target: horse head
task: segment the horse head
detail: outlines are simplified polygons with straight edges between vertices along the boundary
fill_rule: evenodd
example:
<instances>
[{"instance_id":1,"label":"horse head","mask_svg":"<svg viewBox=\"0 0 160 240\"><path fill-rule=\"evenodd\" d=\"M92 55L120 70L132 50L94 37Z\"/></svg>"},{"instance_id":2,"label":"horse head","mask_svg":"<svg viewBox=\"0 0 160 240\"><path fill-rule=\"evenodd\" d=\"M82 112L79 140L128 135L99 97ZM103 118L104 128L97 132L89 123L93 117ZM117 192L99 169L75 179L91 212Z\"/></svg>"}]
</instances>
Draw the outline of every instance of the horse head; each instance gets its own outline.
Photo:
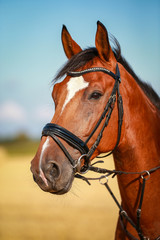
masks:
<instances>
[{"instance_id":1,"label":"horse head","mask_svg":"<svg viewBox=\"0 0 160 240\"><path fill-rule=\"evenodd\" d=\"M55 113L51 122L44 129L38 150L31 164L31 170L35 180L42 190L56 194L63 194L69 191L76 171L81 171L83 166L89 164L90 161L101 153L108 152L114 149L117 142L118 128L118 107L115 103L115 99L118 93L119 71L117 61L110 45L107 30L98 20L95 41L96 48L91 48L84 50L73 40L65 26L63 26L62 33L62 42L65 53L68 59L67 63L58 74L56 79L66 75L62 82L55 81L52 94L53 100L55 104ZM109 117L108 128L105 128L106 115L110 108L111 113ZM95 147L98 136L100 139L98 143ZM89 150L92 154L88 157ZM105 104L108 104L108 110ZM104 113L104 108L107 111ZM98 135L101 131L101 136ZM113 105L115 106L113 110ZM102 128L104 128L102 133Z\"/></svg>"}]
</instances>

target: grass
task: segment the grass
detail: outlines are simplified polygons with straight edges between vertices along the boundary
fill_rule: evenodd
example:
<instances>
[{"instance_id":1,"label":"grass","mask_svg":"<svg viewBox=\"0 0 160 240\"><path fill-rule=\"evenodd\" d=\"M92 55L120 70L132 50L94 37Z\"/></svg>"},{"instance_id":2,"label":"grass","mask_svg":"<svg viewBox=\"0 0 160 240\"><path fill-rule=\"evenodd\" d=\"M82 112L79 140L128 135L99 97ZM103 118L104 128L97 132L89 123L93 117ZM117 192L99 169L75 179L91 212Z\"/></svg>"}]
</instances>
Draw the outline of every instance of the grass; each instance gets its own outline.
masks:
<instances>
[{"instance_id":1,"label":"grass","mask_svg":"<svg viewBox=\"0 0 160 240\"><path fill-rule=\"evenodd\" d=\"M6 140L0 141L0 146L6 149L7 153L11 156L24 155L31 155L35 153L38 147L40 141L36 140L26 139L15 139L11 140Z\"/></svg>"},{"instance_id":2,"label":"grass","mask_svg":"<svg viewBox=\"0 0 160 240\"><path fill-rule=\"evenodd\" d=\"M34 182L30 170L30 162L34 155L19 155L21 153L10 155L6 152L4 148L0 148L0 191L1 195L0 200L0 239L3 240L81 240L113 240L115 231L118 213L117 207L104 187L97 182L95 182L90 186L80 180L75 180L72 189L66 195L58 196L43 192ZM116 179L110 179L109 184L116 195L119 195ZM110 158L106 160L106 167L112 169L114 168L112 159ZM93 176L96 173L92 173Z\"/></svg>"}]
</instances>

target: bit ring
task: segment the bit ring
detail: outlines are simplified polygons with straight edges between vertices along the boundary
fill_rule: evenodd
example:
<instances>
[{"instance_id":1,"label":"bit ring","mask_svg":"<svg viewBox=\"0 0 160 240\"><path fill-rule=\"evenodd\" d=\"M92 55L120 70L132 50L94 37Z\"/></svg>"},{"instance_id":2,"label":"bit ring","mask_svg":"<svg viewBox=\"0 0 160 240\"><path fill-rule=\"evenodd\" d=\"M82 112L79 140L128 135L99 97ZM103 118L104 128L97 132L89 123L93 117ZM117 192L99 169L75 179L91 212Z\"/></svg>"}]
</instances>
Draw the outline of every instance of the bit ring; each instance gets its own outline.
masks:
<instances>
[{"instance_id":1,"label":"bit ring","mask_svg":"<svg viewBox=\"0 0 160 240\"><path fill-rule=\"evenodd\" d=\"M100 184L105 185L107 182L108 184L108 177L106 176L102 176L99 180ZM105 182L103 181L105 178Z\"/></svg>"},{"instance_id":2,"label":"bit ring","mask_svg":"<svg viewBox=\"0 0 160 240\"><path fill-rule=\"evenodd\" d=\"M147 180L150 178L150 172L146 170L145 170L143 175L141 175L141 178ZM149 177L146 176L145 178L145 174L149 175L147 176Z\"/></svg>"}]
</instances>

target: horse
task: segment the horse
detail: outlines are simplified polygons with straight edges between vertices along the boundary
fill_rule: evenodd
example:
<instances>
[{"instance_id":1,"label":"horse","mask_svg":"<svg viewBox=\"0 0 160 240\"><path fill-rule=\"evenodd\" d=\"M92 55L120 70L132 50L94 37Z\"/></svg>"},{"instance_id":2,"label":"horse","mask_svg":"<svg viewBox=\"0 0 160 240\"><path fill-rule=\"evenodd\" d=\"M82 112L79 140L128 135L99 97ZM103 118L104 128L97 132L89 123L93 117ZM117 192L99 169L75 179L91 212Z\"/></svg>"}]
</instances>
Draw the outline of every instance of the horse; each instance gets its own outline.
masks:
<instances>
[{"instance_id":1,"label":"horse","mask_svg":"<svg viewBox=\"0 0 160 240\"><path fill-rule=\"evenodd\" d=\"M35 181L43 191L49 192L53 194L64 194L70 190L75 176L86 179L81 175L89 169L94 168L91 163L93 159L104 153L112 153L114 158L115 170L110 172L116 174L121 197L121 204L118 204L116 199L109 187L108 189L119 207L120 212L115 233L115 240L130 239L160 239L160 210L159 205L160 193L160 98L151 86L140 80L127 62L122 56L120 46L116 38L112 38L115 47L111 47L108 32L104 25L98 20L94 47L83 50L72 38L66 27L63 24L62 33L62 44L66 55L68 59L67 63L60 69L54 80L52 96L55 104L55 112L51 122L46 125L42 132L42 137L37 152L31 163L31 170ZM56 81L64 76L64 81ZM103 184L108 187L107 180Z\"/></svg>"}]
</instances>

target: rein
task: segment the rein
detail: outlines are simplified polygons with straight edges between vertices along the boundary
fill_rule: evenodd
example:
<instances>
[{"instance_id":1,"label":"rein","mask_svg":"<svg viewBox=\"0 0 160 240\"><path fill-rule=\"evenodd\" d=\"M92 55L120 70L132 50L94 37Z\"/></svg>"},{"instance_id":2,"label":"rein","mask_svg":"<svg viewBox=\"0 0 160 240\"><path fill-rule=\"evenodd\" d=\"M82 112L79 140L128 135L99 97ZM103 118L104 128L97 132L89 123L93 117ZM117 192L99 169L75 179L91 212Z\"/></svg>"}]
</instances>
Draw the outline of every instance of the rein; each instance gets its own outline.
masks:
<instances>
[{"instance_id":1,"label":"rein","mask_svg":"<svg viewBox=\"0 0 160 240\"><path fill-rule=\"evenodd\" d=\"M98 161L94 163L89 167L90 172L91 171L106 174L96 178L87 178L79 174L76 174L75 177L81 179L85 181L90 185L92 184L88 181L95 180L99 180L100 184L104 185L113 199L119 209L120 223L122 228L128 237L129 237L134 240L139 240L135 237L128 231L124 222L124 219L130 223L135 230L136 230L140 240L150 240L150 238L144 236L140 225L141 213L142 206L144 195L145 188L146 184L146 181L149 180L151 174L157 170L160 169L160 166L158 166L147 171L147 170L139 172L129 172L113 170L110 170L102 168L92 166L98 163L102 163L104 161ZM108 177L112 175L112 179L113 178L118 175L122 175L123 174L127 175L129 174L136 175L136 174L141 176L142 182L140 195L140 199L138 207L136 213L137 220L136 225L133 221L128 215L127 213L123 208L112 191L108 184ZM159 236L154 240L160 240L160 236ZM139 179L139 178L140 177L136 178Z\"/></svg>"}]
</instances>

